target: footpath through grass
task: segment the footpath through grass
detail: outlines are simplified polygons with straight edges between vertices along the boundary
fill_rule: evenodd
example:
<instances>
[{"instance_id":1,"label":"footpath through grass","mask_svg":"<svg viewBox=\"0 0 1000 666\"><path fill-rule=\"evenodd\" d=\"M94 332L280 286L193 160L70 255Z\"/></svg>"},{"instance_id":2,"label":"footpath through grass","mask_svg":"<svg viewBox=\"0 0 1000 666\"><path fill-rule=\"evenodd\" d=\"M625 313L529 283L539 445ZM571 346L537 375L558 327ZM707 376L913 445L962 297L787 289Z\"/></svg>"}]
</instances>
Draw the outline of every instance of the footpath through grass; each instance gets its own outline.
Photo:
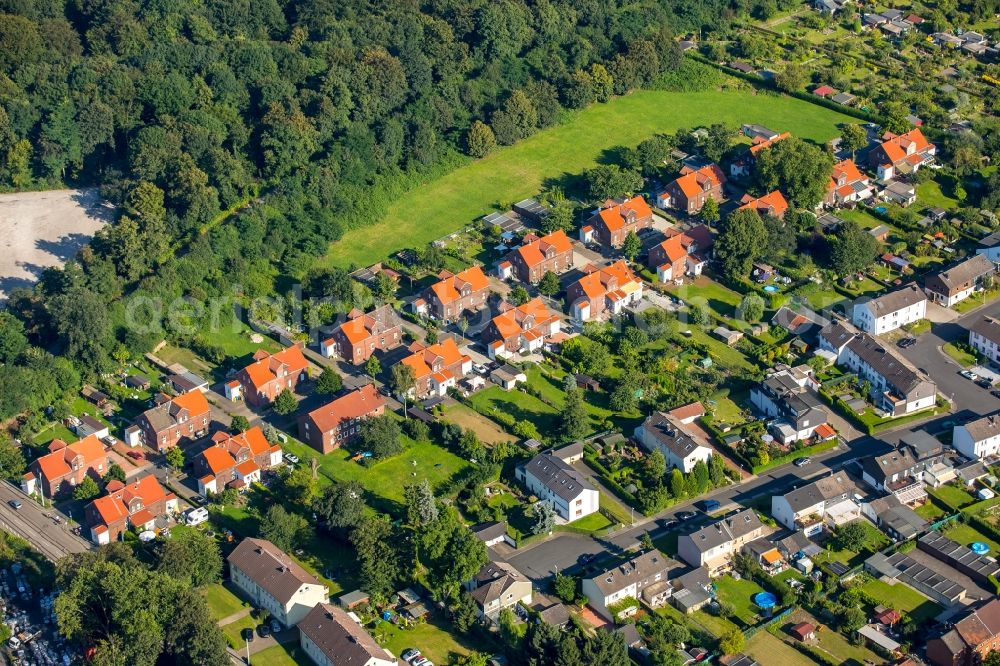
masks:
<instances>
[{"instance_id":1,"label":"footpath through grass","mask_svg":"<svg viewBox=\"0 0 1000 666\"><path fill-rule=\"evenodd\" d=\"M838 123L857 122L854 118L794 98L760 93L754 90L693 92L687 93L644 90L570 114L566 122L462 167L425 186L419 187L398 198L380 223L348 231L318 263L325 266L369 265L405 247L418 247L462 227L497 207L537 194L546 180L574 176L595 165L606 149L621 145L632 147L654 134L722 122L738 127L745 123L757 123L822 143L836 136Z\"/></svg>"}]
</instances>

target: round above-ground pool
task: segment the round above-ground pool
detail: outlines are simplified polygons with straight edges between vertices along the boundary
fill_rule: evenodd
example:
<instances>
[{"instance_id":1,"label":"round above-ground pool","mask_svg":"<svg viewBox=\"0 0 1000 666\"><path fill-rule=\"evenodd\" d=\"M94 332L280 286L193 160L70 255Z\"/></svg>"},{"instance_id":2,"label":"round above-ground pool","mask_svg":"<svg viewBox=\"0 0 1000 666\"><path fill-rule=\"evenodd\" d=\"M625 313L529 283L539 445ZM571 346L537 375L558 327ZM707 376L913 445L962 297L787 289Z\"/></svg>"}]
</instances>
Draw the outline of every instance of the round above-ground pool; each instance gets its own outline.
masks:
<instances>
[{"instance_id":1,"label":"round above-ground pool","mask_svg":"<svg viewBox=\"0 0 1000 666\"><path fill-rule=\"evenodd\" d=\"M970 546L971 550L978 555L983 555L990 551L988 545L982 542L973 542Z\"/></svg>"},{"instance_id":2,"label":"round above-ground pool","mask_svg":"<svg viewBox=\"0 0 1000 666\"><path fill-rule=\"evenodd\" d=\"M774 293L778 291L777 287L773 285L767 285L763 287L763 291L770 293Z\"/></svg>"},{"instance_id":3,"label":"round above-ground pool","mask_svg":"<svg viewBox=\"0 0 1000 666\"><path fill-rule=\"evenodd\" d=\"M765 610L770 609L777 605L777 597L772 593L766 591L755 594L753 598L754 603L759 607Z\"/></svg>"}]
</instances>

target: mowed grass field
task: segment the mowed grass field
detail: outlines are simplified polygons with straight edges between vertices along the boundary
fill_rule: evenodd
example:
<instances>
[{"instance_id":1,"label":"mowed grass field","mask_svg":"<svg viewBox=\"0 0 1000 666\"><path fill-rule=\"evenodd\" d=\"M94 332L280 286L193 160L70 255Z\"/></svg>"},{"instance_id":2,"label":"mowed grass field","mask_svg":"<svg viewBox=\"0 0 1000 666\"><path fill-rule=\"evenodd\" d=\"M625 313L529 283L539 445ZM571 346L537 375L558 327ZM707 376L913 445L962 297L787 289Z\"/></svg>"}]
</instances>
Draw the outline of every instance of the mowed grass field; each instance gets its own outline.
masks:
<instances>
[{"instance_id":1,"label":"mowed grass field","mask_svg":"<svg viewBox=\"0 0 1000 666\"><path fill-rule=\"evenodd\" d=\"M822 143L838 135L838 123L859 122L855 118L793 98L753 91L714 91L687 93L645 90L573 113L565 122L462 167L425 186L418 187L397 199L382 222L347 232L319 263L325 266L369 265L405 247L418 247L458 229L493 210L500 203L507 204L537 194L546 179L577 175L596 164L603 151L618 146L632 147L652 135L721 122L739 127L745 123L757 123Z\"/></svg>"}]
</instances>

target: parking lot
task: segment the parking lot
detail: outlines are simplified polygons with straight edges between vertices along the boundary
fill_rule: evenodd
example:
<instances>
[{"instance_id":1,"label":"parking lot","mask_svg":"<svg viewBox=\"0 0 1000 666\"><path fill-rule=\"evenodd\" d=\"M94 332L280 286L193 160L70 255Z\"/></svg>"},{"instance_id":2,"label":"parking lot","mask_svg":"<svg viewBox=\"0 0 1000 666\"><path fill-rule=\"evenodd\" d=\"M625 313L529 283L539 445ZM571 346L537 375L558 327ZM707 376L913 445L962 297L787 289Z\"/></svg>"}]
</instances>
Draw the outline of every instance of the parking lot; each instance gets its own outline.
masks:
<instances>
[{"instance_id":1,"label":"parking lot","mask_svg":"<svg viewBox=\"0 0 1000 666\"><path fill-rule=\"evenodd\" d=\"M15 562L8 568L0 569L0 604L3 610L3 622L10 628L11 638L8 644L12 655L22 663L40 666L68 666L75 661L73 648L57 633L54 606L55 594L47 589L33 588L21 564Z\"/></svg>"}]
</instances>

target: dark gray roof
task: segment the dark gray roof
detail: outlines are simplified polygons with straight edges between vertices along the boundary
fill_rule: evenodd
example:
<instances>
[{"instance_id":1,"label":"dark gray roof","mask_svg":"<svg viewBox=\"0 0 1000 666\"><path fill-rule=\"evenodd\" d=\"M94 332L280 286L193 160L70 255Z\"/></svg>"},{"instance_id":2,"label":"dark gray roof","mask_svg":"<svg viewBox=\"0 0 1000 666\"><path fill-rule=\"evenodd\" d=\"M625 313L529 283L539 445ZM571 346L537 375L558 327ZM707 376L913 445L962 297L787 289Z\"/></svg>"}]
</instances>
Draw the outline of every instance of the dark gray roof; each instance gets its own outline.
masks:
<instances>
[{"instance_id":1,"label":"dark gray roof","mask_svg":"<svg viewBox=\"0 0 1000 666\"><path fill-rule=\"evenodd\" d=\"M848 495L856 490L854 482L848 477L842 473L836 473L830 476L819 479L789 492L783 496L795 513L816 505L820 502L843 497Z\"/></svg>"},{"instance_id":2,"label":"dark gray roof","mask_svg":"<svg viewBox=\"0 0 1000 666\"><path fill-rule=\"evenodd\" d=\"M904 505L900 504L901 505L889 507L877 514L879 521L893 530L904 538L910 538L915 536L927 528L928 524L925 520L908 507Z\"/></svg>"},{"instance_id":3,"label":"dark gray roof","mask_svg":"<svg viewBox=\"0 0 1000 666\"><path fill-rule=\"evenodd\" d=\"M759 518L752 509L745 509L737 513L714 522L689 535L682 535L680 539L690 539L699 552L704 552L721 545L732 541L763 527Z\"/></svg>"},{"instance_id":4,"label":"dark gray roof","mask_svg":"<svg viewBox=\"0 0 1000 666\"><path fill-rule=\"evenodd\" d=\"M231 566L235 566L282 604L287 604L303 585L322 585L319 581L295 562L285 553L272 543L264 539L245 538L233 551L227 559Z\"/></svg>"},{"instance_id":5,"label":"dark gray roof","mask_svg":"<svg viewBox=\"0 0 1000 666\"><path fill-rule=\"evenodd\" d=\"M758 389L770 398L779 408L783 417L794 423L797 429L804 428L806 423L818 424L828 421L829 416L821 401L817 392L810 386L799 386L788 373L777 372L770 375L759 385Z\"/></svg>"},{"instance_id":6,"label":"dark gray roof","mask_svg":"<svg viewBox=\"0 0 1000 666\"><path fill-rule=\"evenodd\" d=\"M879 318L927 300L924 294L914 282L869 301L866 306Z\"/></svg>"},{"instance_id":7,"label":"dark gray roof","mask_svg":"<svg viewBox=\"0 0 1000 666\"><path fill-rule=\"evenodd\" d=\"M838 321L823 328L820 333L821 337L829 343L834 349L839 349L845 346L859 334L856 330L842 322Z\"/></svg>"},{"instance_id":8,"label":"dark gray roof","mask_svg":"<svg viewBox=\"0 0 1000 666\"><path fill-rule=\"evenodd\" d=\"M362 590L354 590L338 597L338 603L343 607L350 607L360 603L365 603L370 599L370 595Z\"/></svg>"},{"instance_id":9,"label":"dark gray roof","mask_svg":"<svg viewBox=\"0 0 1000 666\"><path fill-rule=\"evenodd\" d=\"M957 565L960 571L974 572L984 579L989 576L997 574L1000 569L1000 565L995 561L983 556L975 554L972 550L944 536L937 532L931 531L921 537L918 542L918 547L922 550L929 553L939 560L953 565Z\"/></svg>"},{"instance_id":10,"label":"dark gray roof","mask_svg":"<svg viewBox=\"0 0 1000 666\"><path fill-rule=\"evenodd\" d=\"M654 412L643 422L643 428L651 434L661 444L677 457L682 459L687 457L699 446L708 447L707 443L695 439L683 426L677 419L664 412Z\"/></svg>"},{"instance_id":11,"label":"dark gray roof","mask_svg":"<svg viewBox=\"0 0 1000 666\"><path fill-rule=\"evenodd\" d=\"M513 204L513 210L520 215L536 221L541 221L551 214L550 210L533 198L528 198Z\"/></svg>"},{"instance_id":12,"label":"dark gray roof","mask_svg":"<svg viewBox=\"0 0 1000 666\"><path fill-rule=\"evenodd\" d=\"M828 320L802 304L792 306L783 306L776 312L771 321L772 324L782 327L795 335L805 335L816 331L830 324Z\"/></svg>"},{"instance_id":13,"label":"dark gray roof","mask_svg":"<svg viewBox=\"0 0 1000 666\"><path fill-rule=\"evenodd\" d=\"M624 588L637 582L641 582L643 586L655 580L657 573L664 582L670 571L680 566L677 562L665 556L657 550L653 549L640 554L618 565L593 576L591 580L598 589L605 595L610 595Z\"/></svg>"},{"instance_id":14,"label":"dark gray roof","mask_svg":"<svg viewBox=\"0 0 1000 666\"><path fill-rule=\"evenodd\" d=\"M528 583L527 579L513 566L505 562L489 562L480 569L474 578L476 586L471 593L472 597L482 606L486 606L492 602L502 598L503 594L517 583Z\"/></svg>"},{"instance_id":15,"label":"dark gray roof","mask_svg":"<svg viewBox=\"0 0 1000 666\"><path fill-rule=\"evenodd\" d=\"M180 392L185 393L208 385L208 381L201 377L189 371L168 376L168 381Z\"/></svg>"},{"instance_id":16,"label":"dark gray roof","mask_svg":"<svg viewBox=\"0 0 1000 666\"><path fill-rule=\"evenodd\" d=\"M582 441L577 441L552 451L553 455L563 460L570 458L581 456L584 451L584 445Z\"/></svg>"},{"instance_id":17,"label":"dark gray roof","mask_svg":"<svg viewBox=\"0 0 1000 666\"><path fill-rule=\"evenodd\" d=\"M979 246L983 248L992 248L1000 245L1000 231L997 231L983 238L979 242Z\"/></svg>"},{"instance_id":18,"label":"dark gray roof","mask_svg":"<svg viewBox=\"0 0 1000 666\"><path fill-rule=\"evenodd\" d=\"M525 466L525 470L537 479L556 495L568 501L575 499L585 490L594 490L593 486L577 471L562 460L549 453L542 453L533 457Z\"/></svg>"},{"instance_id":19,"label":"dark gray roof","mask_svg":"<svg viewBox=\"0 0 1000 666\"><path fill-rule=\"evenodd\" d=\"M887 557L881 553L873 554L866 562L866 566L870 566L882 574L919 587L923 586L949 599L957 599L963 594L966 588L956 581L946 578L914 560L906 554L897 552Z\"/></svg>"},{"instance_id":20,"label":"dark gray roof","mask_svg":"<svg viewBox=\"0 0 1000 666\"><path fill-rule=\"evenodd\" d=\"M966 289L968 284L994 272L995 268L994 264L983 255L976 254L963 261L925 279L925 287L937 293L951 295Z\"/></svg>"},{"instance_id":21,"label":"dark gray roof","mask_svg":"<svg viewBox=\"0 0 1000 666\"><path fill-rule=\"evenodd\" d=\"M899 442L900 446L906 446L913 450L915 456L918 460L937 455L943 452L944 448L942 442L925 430L917 430L908 432L902 435Z\"/></svg>"},{"instance_id":22,"label":"dark gray roof","mask_svg":"<svg viewBox=\"0 0 1000 666\"><path fill-rule=\"evenodd\" d=\"M391 655L377 644L369 634L343 610L331 604L317 604L298 624L299 631L306 635L332 663L362 665L373 659L394 661Z\"/></svg>"},{"instance_id":23,"label":"dark gray roof","mask_svg":"<svg viewBox=\"0 0 1000 666\"><path fill-rule=\"evenodd\" d=\"M870 476L880 482L887 478L914 468L918 463L910 451L904 447L879 456L869 456L862 459L861 464L864 471Z\"/></svg>"},{"instance_id":24,"label":"dark gray roof","mask_svg":"<svg viewBox=\"0 0 1000 666\"><path fill-rule=\"evenodd\" d=\"M553 626L560 627L566 624L570 619L570 613L568 608L562 603L556 603L539 611L538 616L540 621Z\"/></svg>"},{"instance_id":25,"label":"dark gray roof","mask_svg":"<svg viewBox=\"0 0 1000 666\"><path fill-rule=\"evenodd\" d=\"M507 531L507 525L506 521L489 521L470 526L470 529L476 537L485 542L500 538L506 535Z\"/></svg>"},{"instance_id":26,"label":"dark gray roof","mask_svg":"<svg viewBox=\"0 0 1000 666\"><path fill-rule=\"evenodd\" d=\"M1000 320L984 315L971 326L969 330L976 333L986 339L1000 345Z\"/></svg>"},{"instance_id":27,"label":"dark gray roof","mask_svg":"<svg viewBox=\"0 0 1000 666\"><path fill-rule=\"evenodd\" d=\"M910 363L891 348L884 345L875 338L867 334L861 334L848 344L848 348L885 380L888 385L899 395L911 398L933 395L936 391L936 385L914 368Z\"/></svg>"}]
</instances>

